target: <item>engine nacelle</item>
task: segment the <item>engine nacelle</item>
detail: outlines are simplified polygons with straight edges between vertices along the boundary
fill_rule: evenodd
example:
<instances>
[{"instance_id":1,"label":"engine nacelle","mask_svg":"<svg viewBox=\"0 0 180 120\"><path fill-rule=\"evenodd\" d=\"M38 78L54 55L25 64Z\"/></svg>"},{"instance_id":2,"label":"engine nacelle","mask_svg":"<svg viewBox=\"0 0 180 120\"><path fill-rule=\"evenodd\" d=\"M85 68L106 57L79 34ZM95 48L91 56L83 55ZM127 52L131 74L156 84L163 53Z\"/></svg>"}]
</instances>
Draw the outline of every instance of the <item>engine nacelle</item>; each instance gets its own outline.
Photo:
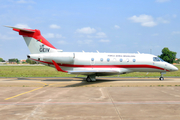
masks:
<instances>
[{"instance_id":1,"label":"engine nacelle","mask_svg":"<svg viewBox=\"0 0 180 120\"><path fill-rule=\"evenodd\" d=\"M58 53L51 53L37 54L32 54L28 55L28 58L34 59L47 62L52 62L52 60L53 60L58 63L73 63L74 62L73 53L65 53L62 52Z\"/></svg>"}]
</instances>

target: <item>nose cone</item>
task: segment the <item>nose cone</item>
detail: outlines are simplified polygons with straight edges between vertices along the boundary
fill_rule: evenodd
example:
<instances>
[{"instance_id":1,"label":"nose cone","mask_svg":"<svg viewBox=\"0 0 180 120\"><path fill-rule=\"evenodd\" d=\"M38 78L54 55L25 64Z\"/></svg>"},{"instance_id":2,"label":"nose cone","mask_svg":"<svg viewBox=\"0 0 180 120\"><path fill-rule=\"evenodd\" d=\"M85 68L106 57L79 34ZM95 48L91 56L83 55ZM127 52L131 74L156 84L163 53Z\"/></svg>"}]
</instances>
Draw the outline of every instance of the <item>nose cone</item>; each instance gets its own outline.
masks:
<instances>
[{"instance_id":1,"label":"nose cone","mask_svg":"<svg viewBox=\"0 0 180 120\"><path fill-rule=\"evenodd\" d=\"M178 68L173 65L171 65L169 70L172 71L178 71Z\"/></svg>"}]
</instances>

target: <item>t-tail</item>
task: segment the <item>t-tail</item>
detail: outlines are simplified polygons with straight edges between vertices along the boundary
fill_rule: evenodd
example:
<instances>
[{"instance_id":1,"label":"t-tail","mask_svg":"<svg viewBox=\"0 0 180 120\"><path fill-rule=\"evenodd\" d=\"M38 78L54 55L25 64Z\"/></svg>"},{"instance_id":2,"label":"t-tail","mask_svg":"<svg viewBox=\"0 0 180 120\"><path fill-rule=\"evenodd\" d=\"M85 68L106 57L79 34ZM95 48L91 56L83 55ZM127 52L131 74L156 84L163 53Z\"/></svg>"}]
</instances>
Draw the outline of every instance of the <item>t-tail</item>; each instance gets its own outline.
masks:
<instances>
[{"instance_id":1,"label":"t-tail","mask_svg":"<svg viewBox=\"0 0 180 120\"><path fill-rule=\"evenodd\" d=\"M33 54L38 54L45 53L54 52L61 51L63 50L59 50L57 49L42 36L40 30L36 29L32 30L34 29L18 28L9 26L5 26L5 27L14 28L12 29L20 34L18 35L22 35L32 55Z\"/></svg>"}]
</instances>

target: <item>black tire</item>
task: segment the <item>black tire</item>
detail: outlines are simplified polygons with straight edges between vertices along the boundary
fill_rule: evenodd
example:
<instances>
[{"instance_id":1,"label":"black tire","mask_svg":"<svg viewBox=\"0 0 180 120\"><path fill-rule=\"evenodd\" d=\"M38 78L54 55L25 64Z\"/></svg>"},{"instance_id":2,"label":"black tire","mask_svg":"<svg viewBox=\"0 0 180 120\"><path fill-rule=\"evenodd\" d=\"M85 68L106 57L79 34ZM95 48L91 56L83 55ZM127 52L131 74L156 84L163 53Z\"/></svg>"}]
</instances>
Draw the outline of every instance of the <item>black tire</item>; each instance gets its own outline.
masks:
<instances>
[{"instance_id":1,"label":"black tire","mask_svg":"<svg viewBox=\"0 0 180 120\"><path fill-rule=\"evenodd\" d=\"M90 77L87 77L86 80L87 82L91 82L91 81Z\"/></svg>"},{"instance_id":2,"label":"black tire","mask_svg":"<svg viewBox=\"0 0 180 120\"><path fill-rule=\"evenodd\" d=\"M162 81L165 79L162 77L160 77L159 80Z\"/></svg>"}]
</instances>

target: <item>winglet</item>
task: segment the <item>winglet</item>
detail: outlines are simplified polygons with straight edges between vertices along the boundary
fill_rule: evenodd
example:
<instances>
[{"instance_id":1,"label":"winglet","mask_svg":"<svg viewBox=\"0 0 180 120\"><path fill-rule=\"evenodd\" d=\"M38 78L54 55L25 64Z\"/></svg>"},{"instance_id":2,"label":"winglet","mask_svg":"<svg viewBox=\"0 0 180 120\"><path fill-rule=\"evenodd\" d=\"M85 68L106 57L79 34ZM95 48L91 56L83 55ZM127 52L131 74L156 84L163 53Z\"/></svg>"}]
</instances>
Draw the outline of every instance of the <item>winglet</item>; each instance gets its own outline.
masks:
<instances>
[{"instance_id":1,"label":"winglet","mask_svg":"<svg viewBox=\"0 0 180 120\"><path fill-rule=\"evenodd\" d=\"M53 60L52 61L54 65L57 70L57 71L66 72L67 74L67 71L62 70L57 63Z\"/></svg>"}]
</instances>

